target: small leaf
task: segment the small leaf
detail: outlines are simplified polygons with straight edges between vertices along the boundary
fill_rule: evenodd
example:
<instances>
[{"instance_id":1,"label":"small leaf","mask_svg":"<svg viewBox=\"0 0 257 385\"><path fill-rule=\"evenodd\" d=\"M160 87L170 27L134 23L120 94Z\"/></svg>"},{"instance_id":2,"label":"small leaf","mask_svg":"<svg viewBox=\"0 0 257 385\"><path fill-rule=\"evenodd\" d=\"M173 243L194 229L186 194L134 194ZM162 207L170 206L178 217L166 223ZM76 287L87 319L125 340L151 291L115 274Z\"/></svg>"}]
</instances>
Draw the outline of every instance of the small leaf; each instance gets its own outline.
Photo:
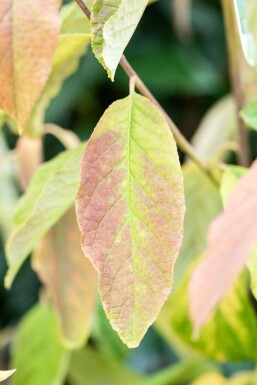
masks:
<instances>
[{"instance_id":1,"label":"small leaf","mask_svg":"<svg viewBox=\"0 0 257 385\"><path fill-rule=\"evenodd\" d=\"M42 161L43 154L43 144L41 138L36 138L32 139L24 136L19 138L17 142L16 147L18 158L18 180L21 187L24 192L26 190L33 175L38 167Z\"/></svg>"},{"instance_id":2,"label":"small leaf","mask_svg":"<svg viewBox=\"0 0 257 385\"><path fill-rule=\"evenodd\" d=\"M174 270L174 286L176 287L191 261L192 261L204 251L207 245L207 235L208 227L211 222L222 210L222 205L218 188L198 167L191 163L190 163L183 166L186 209L184 228L184 233L182 245Z\"/></svg>"},{"instance_id":3,"label":"small leaf","mask_svg":"<svg viewBox=\"0 0 257 385\"><path fill-rule=\"evenodd\" d=\"M64 152L52 160L39 167L32 180L25 194L20 200L15 212L14 221L14 227L6 247L7 259L9 267L5 282L6 286L10 287L21 265L37 244L38 242L72 205L79 185L79 165L85 144L81 144L77 149Z\"/></svg>"},{"instance_id":4,"label":"small leaf","mask_svg":"<svg viewBox=\"0 0 257 385\"><path fill-rule=\"evenodd\" d=\"M236 186L223 213L212 223L209 233L208 249L205 257L193 274L190 286L190 313L195 329L199 331L201 327L206 321L213 310L229 289L245 265L252 252L257 244L256 228L257 224L257 186L256 182L257 174L257 162L254 162L248 173L242 177Z\"/></svg>"},{"instance_id":5,"label":"small leaf","mask_svg":"<svg viewBox=\"0 0 257 385\"><path fill-rule=\"evenodd\" d=\"M148 0L114 0L110 2L106 0L94 0L91 18L92 42L92 46L95 56L107 71L109 77L114 81L114 75L122 55L134 32L139 22L148 3Z\"/></svg>"},{"instance_id":6,"label":"small leaf","mask_svg":"<svg viewBox=\"0 0 257 385\"><path fill-rule=\"evenodd\" d=\"M0 107L8 114L16 120L20 131L24 129L29 118L31 112L41 92L45 85L51 69L51 65L58 39L59 25L59 13L60 0L27 0L26 2L18 0L1 0L0 11Z\"/></svg>"},{"instance_id":7,"label":"small leaf","mask_svg":"<svg viewBox=\"0 0 257 385\"><path fill-rule=\"evenodd\" d=\"M257 99L253 99L250 103L247 104L241 112L240 114L245 123L248 127L252 129L257 130Z\"/></svg>"},{"instance_id":8,"label":"small leaf","mask_svg":"<svg viewBox=\"0 0 257 385\"><path fill-rule=\"evenodd\" d=\"M10 370L6 371L0 371L0 382L1 382L9 378L16 370Z\"/></svg>"},{"instance_id":9,"label":"small leaf","mask_svg":"<svg viewBox=\"0 0 257 385\"><path fill-rule=\"evenodd\" d=\"M237 112L234 99L231 95L227 95L214 104L207 112L202 119L198 128L192 139L192 143L198 155L204 160L208 160L213 157L217 156L219 150L228 142L236 138L237 130Z\"/></svg>"},{"instance_id":10,"label":"small leaf","mask_svg":"<svg viewBox=\"0 0 257 385\"><path fill-rule=\"evenodd\" d=\"M82 233L82 245L84 252L90 259L99 273L99 288L104 308L110 322L121 338L130 347L136 347L158 314L172 287L172 271L182 240L184 209L183 179L175 142L168 125L160 111L145 97L132 93L130 96L111 105L98 124L88 144L81 166L81 184L76 202L78 222Z\"/></svg>"},{"instance_id":11,"label":"small leaf","mask_svg":"<svg viewBox=\"0 0 257 385\"><path fill-rule=\"evenodd\" d=\"M11 380L11 385L62 385L68 368L69 360L69 355L62 346L59 340L56 316L45 304L41 304L34 307L24 318L19 326L13 350L12 358L12 362L18 370Z\"/></svg>"},{"instance_id":12,"label":"small leaf","mask_svg":"<svg viewBox=\"0 0 257 385\"><path fill-rule=\"evenodd\" d=\"M72 349L82 347L85 343L90 333L91 329L92 317L96 301L97 287L97 278L96 273L90 262L83 254L80 244L80 233L77 223L74 209L72 208L59 220L44 238L33 257L33 266L47 289L52 300L61 325L62 336L66 346Z\"/></svg>"}]
</instances>

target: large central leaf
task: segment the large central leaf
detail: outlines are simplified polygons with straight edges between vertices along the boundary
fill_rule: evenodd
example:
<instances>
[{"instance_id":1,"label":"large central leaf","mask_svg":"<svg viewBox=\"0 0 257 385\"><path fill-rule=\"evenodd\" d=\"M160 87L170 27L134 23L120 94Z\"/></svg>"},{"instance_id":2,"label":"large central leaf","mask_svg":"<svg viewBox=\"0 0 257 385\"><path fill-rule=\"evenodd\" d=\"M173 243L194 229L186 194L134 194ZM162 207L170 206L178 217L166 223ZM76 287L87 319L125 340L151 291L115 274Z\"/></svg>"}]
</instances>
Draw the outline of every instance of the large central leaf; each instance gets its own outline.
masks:
<instances>
[{"instance_id":1,"label":"large central leaf","mask_svg":"<svg viewBox=\"0 0 257 385\"><path fill-rule=\"evenodd\" d=\"M130 347L136 347L155 318L171 290L173 266L181 244L184 213L183 179L175 143L167 123L158 109L147 99L133 92L129 97L114 103L105 113L95 130L90 140L82 162L81 184L77 199L77 213L82 236L82 244L85 255L89 256L99 273L99 287L106 314L123 341Z\"/></svg>"}]
</instances>

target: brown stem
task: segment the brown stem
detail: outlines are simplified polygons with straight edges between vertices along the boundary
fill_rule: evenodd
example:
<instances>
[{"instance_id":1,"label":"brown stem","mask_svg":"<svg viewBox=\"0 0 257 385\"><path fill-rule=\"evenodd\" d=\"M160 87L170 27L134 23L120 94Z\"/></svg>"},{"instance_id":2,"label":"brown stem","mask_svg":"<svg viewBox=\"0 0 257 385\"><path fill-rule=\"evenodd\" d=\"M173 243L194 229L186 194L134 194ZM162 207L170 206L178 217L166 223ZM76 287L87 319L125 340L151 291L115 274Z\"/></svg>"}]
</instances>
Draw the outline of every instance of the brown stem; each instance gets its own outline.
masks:
<instances>
[{"instance_id":1,"label":"brown stem","mask_svg":"<svg viewBox=\"0 0 257 385\"><path fill-rule=\"evenodd\" d=\"M177 143L181 150L196 164L217 184L217 182L214 176L211 172L206 164L199 158L194 149L191 145L183 135L170 117L144 83L125 57L125 55L123 55L119 63L129 78L134 77L136 86L140 93L149 99L161 110L165 117L167 121ZM87 17L89 20L91 16L90 10L87 7L82 0L76 0L78 5Z\"/></svg>"},{"instance_id":2,"label":"brown stem","mask_svg":"<svg viewBox=\"0 0 257 385\"><path fill-rule=\"evenodd\" d=\"M239 130L239 138L240 150L238 153L238 157L239 163L243 166L249 166L251 159L249 137L243 121L239 114L244 106L244 92L241 73L240 69L244 59L243 60L242 50L240 42L236 23L234 6L233 1L223 0L222 3L225 22L228 49L229 53L230 67L230 76L233 93L236 101L237 111L237 118Z\"/></svg>"}]
</instances>

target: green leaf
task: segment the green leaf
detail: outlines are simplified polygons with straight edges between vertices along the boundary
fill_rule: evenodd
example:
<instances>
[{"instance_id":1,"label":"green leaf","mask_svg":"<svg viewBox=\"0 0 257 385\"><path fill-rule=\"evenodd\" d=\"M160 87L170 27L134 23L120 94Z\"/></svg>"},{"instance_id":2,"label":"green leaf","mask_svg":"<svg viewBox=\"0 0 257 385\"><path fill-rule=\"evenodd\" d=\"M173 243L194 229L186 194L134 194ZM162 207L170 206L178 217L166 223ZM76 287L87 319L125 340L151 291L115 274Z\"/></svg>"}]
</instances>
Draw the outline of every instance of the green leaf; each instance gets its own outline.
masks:
<instances>
[{"instance_id":1,"label":"green leaf","mask_svg":"<svg viewBox=\"0 0 257 385\"><path fill-rule=\"evenodd\" d=\"M82 245L84 252L90 259L99 273L99 288L103 304L107 317L123 341L130 347L136 347L158 314L172 287L172 271L182 240L184 209L183 178L177 152L176 145L168 125L161 112L145 97L132 92L130 96L111 105L98 124L88 144L81 166L81 186L76 200L78 221L82 234Z\"/></svg>"},{"instance_id":2,"label":"green leaf","mask_svg":"<svg viewBox=\"0 0 257 385\"><path fill-rule=\"evenodd\" d=\"M90 32L90 25L89 21L85 15L76 2L72 2L62 7L60 14L61 20L61 26L60 30L61 34L71 34L75 33L76 34L80 33L85 34L89 34Z\"/></svg>"},{"instance_id":3,"label":"green leaf","mask_svg":"<svg viewBox=\"0 0 257 385\"><path fill-rule=\"evenodd\" d=\"M220 192L224 208L226 206L235 186L238 180L244 175L245 175L248 170L249 169L240 166L230 165L226 165L224 171L222 175L220 187Z\"/></svg>"},{"instance_id":4,"label":"green leaf","mask_svg":"<svg viewBox=\"0 0 257 385\"><path fill-rule=\"evenodd\" d=\"M96 301L97 287L97 278L96 273L89 260L83 254L80 244L80 232L77 224L74 207L72 208L60 219L46 235L37 249L33 256L33 266L46 288L50 298L52 298L54 307L58 316L61 328L61 335L65 345L68 349L80 348L85 345L86 340L90 336L93 315Z\"/></svg>"},{"instance_id":5,"label":"green leaf","mask_svg":"<svg viewBox=\"0 0 257 385\"><path fill-rule=\"evenodd\" d=\"M191 261L197 257L205 250L207 243L207 233L209 225L212 221L222 210L222 206L218 188L198 167L191 163L190 163L183 166L184 181L186 208L186 212L184 226L184 233L182 246L177 260L175 265L174 272L175 277L174 284L176 287Z\"/></svg>"},{"instance_id":6,"label":"green leaf","mask_svg":"<svg viewBox=\"0 0 257 385\"><path fill-rule=\"evenodd\" d=\"M203 327L199 336L194 336L192 325L189 318L189 310L188 287L191 275L195 268L195 260L190 266L183 280L170 297L166 303L158 319L159 325L163 325L163 333L169 341L174 343L180 353L190 355L197 352L221 362L226 361L237 362L247 360L256 360L257 356L256 348L257 338L257 322L248 293L248 276L245 271L237 281L234 286L220 303L218 307Z\"/></svg>"},{"instance_id":7,"label":"green leaf","mask_svg":"<svg viewBox=\"0 0 257 385\"><path fill-rule=\"evenodd\" d=\"M91 18L92 42L93 51L96 57L106 70L110 78L114 80L115 72L123 53L133 34L139 22L148 3L148 0L114 0L111 2L107 0L94 0Z\"/></svg>"},{"instance_id":8,"label":"green leaf","mask_svg":"<svg viewBox=\"0 0 257 385\"><path fill-rule=\"evenodd\" d=\"M86 349L75 352L72 355L70 368L68 376L69 382L73 385L101 385L105 384L112 385L129 385L138 384L142 376L131 371L124 366L120 365L114 360L109 359L99 354L91 348L87 347Z\"/></svg>"},{"instance_id":9,"label":"green leaf","mask_svg":"<svg viewBox=\"0 0 257 385\"><path fill-rule=\"evenodd\" d=\"M14 345L12 357L12 362L17 369L16 375L12 377L11 385L62 385L68 368L69 360L69 354L65 351L60 342L57 330L57 321L55 315L45 304L41 304L34 307L25 317L19 326Z\"/></svg>"},{"instance_id":10,"label":"green leaf","mask_svg":"<svg viewBox=\"0 0 257 385\"><path fill-rule=\"evenodd\" d=\"M248 127L252 129L257 130L257 98L255 99L254 99L245 106L247 107L244 107L240 114L245 123Z\"/></svg>"},{"instance_id":11,"label":"green leaf","mask_svg":"<svg viewBox=\"0 0 257 385\"><path fill-rule=\"evenodd\" d=\"M6 371L0 371L0 382L4 381L10 377L16 370L10 370Z\"/></svg>"},{"instance_id":12,"label":"green leaf","mask_svg":"<svg viewBox=\"0 0 257 385\"><path fill-rule=\"evenodd\" d=\"M39 241L46 233L61 217L73 204L79 184L79 165L85 144L81 144L77 149L64 152L52 160L39 167L32 179L27 191L20 200L15 212L13 230L7 244L6 249L7 259L9 267L5 282L6 286L10 287L17 272L27 256L30 254Z\"/></svg>"}]
</instances>

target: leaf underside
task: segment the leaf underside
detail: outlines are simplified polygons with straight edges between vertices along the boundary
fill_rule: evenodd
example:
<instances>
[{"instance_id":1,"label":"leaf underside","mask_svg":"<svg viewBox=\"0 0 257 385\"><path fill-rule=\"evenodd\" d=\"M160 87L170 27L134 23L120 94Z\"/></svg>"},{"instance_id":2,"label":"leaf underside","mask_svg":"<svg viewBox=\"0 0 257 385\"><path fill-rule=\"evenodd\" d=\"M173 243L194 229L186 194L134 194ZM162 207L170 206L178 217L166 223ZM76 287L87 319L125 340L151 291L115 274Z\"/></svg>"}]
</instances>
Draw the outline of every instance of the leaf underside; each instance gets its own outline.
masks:
<instances>
[{"instance_id":1,"label":"leaf underside","mask_svg":"<svg viewBox=\"0 0 257 385\"><path fill-rule=\"evenodd\" d=\"M181 244L183 227L184 207L183 179L175 142L167 124L159 110L147 99L134 93L128 97L111 105L98 124L90 140L81 165L81 184L76 201L78 222L82 233L82 245L84 252L90 259L99 273L99 287L104 309L113 327L125 343L130 347L136 347L155 318L171 290L173 266Z\"/></svg>"}]
</instances>

